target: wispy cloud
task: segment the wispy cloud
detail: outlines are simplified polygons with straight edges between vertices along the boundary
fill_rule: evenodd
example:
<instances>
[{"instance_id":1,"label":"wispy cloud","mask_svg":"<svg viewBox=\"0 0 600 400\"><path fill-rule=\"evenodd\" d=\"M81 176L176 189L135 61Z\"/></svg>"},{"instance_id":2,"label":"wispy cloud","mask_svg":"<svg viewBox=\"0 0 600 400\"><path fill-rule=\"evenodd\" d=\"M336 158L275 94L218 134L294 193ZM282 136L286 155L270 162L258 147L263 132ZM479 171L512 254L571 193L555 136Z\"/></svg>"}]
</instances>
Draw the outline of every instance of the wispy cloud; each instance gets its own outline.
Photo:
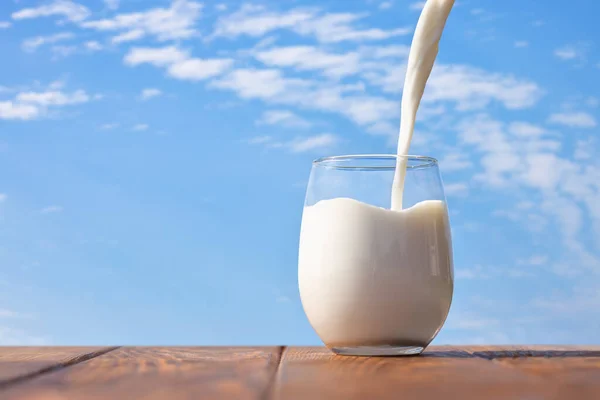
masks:
<instances>
[{"instance_id":1,"label":"wispy cloud","mask_svg":"<svg viewBox=\"0 0 600 400\"><path fill-rule=\"evenodd\" d=\"M102 50L104 47L100 42L96 41L88 41L84 43L84 47L88 50L93 52Z\"/></svg>"},{"instance_id":2,"label":"wispy cloud","mask_svg":"<svg viewBox=\"0 0 600 400\"><path fill-rule=\"evenodd\" d=\"M27 39L23 41L22 46L25 51L32 52L42 45L51 44L72 39L76 36L70 32L62 32L51 35L45 36L39 36Z\"/></svg>"},{"instance_id":3,"label":"wispy cloud","mask_svg":"<svg viewBox=\"0 0 600 400\"><path fill-rule=\"evenodd\" d=\"M597 122L594 116L586 112L563 112L559 113L551 114L548 120L549 123L575 128L593 128L597 126Z\"/></svg>"},{"instance_id":4,"label":"wispy cloud","mask_svg":"<svg viewBox=\"0 0 600 400\"><path fill-rule=\"evenodd\" d=\"M112 130L117 128L121 125L118 123L104 123L106 124L102 124L100 127L101 130Z\"/></svg>"},{"instance_id":5,"label":"wispy cloud","mask_svg":"<svg viewBox=\"0 0 600 400\"><path fill-rule=\"evenodd\" d=\"M257 124L262 125L275 125L282 126L288 128L307 128L312 125L306 120L300 117L296 114L288 110L268 110L263 113L261 118L257 122Z\"/></svg>"},{"instance_id":6,"label":"wispy cloud","mask_svg":"<svg viewBox=\"0 0 600 400\"><path fill-rule=\"evenodd\" d=\"M1 203L5 202L8 197L6 194L2 193L0 193L0 203Z\"/></svg>"},{"instance_id":7,"label":"wispy cloud","mask_svg":"<svg viewBox=\"0 0 600 400\"><path fill-rule=\"evenodd\" d=\"M203 80L220 75L231 67L233 63L233 59L207 59L191 58L186 60L172 64L167 70L168 75L174 78L184 80L198 81Z\"/></svg>"},{"instance_id":8,"label":"wispy cloud","mask_svg":"<svg viewBox=\"0 0 600 400\"><path fill-rule=\"evenodd\" d=\"M262 6L246 4L234 13L220 18L213 36L236 37L242 35L257 37L262 36L270 32L283 29L292 30L303 36L314 36L321 43L334 43L346 41L368 41L385 39L396 36L408 35L412 32L412 28L401 28L389 30L383 30L378 28L362 29L357 28L352 25L365 15L348 13L334 13L322 14L316 10L300 9L294 9L283 12L270 11Z\"/></svg>"},{"instance_id":9,"label":"wispy cloud","mask_svg":"<svg viewBox=\"0 0 600 400\"><path fill-rule=\"evenodd\" d=\"M524 48L529 47L529 42L524 40L514 41L514 47L519 48Z\"/></svg>"},{"instance_id":10,"label":"wispy cloud","mask_svg":"<svg viewBox=\"0 0 600 400\"><path fill-rule=\"evenodd\" d=\"M162 91L160 89L154 88L146 88L144 89L143 89L139 96L141 100L148 100L162 95Z\"/></svg>"},{"instance_id":11,"label":"wispy cloud","mask_svg":"<svg viewBox=\"0 0 600 400\"><path fill-rule=\"evenodd\" d=\"M358 53L353 52L342 54L334 54L325 52L314 46L292 46L286 47L272 48L256 52L253 56L266 65L280 67L293 67L299 70L313 70L322 71L325 75L333 77L340 77L355 74L359 69L360 57Z\"/></svg>"},{"instance_id":12,"label":"wispy cloud","mask_svg":"<svg viewBox=\"0 0 600 400\"><path fill-rule=\"evenodd\" d=\"M62 206L55 205L51 205L43 208L40 211L41 214L48 214L59 213L63 211L64 210Z\"/></svg>"},{"instance_id":13,"label":"wispy cloud","mask_svg":"<svg viewBox=\"0 0 600 400\"><path fill-rule=\"evenodd\" d=\"M318 135L305 138L300 138L293 141L288 144L292 152L303 152L330 147L338 142L338 138L332 134L327 133Z\"/></svg>"},{"instance_id":14,"label":"wispy cloud","mask_svg":"<svg viewBox=\"0 0 600 400\"><path fill-rule=\"evenodd\" d=\"M198 34L195 26L197 21L201 17L202 4L187 0L174 0L168 8L154 8L140 12L118 14L114 18L82 22L81 27L102 31L122 32L112 40L118 42L137 40L149 36L153 37L160 41L186 39Z\"/></svg>"},{"instance_id":15,"label":"wispy cloud","mask_svg":"<svg viewBox=\"0 0 600 400\"><path fill-rule=\"evenodd\" d=\"M11 17L15 20L33 19L35 18L55 16L61 16L72 22L81 22L90 16L90 12L88 8L82 5L69 0L54 0L53 2L37 7L29 8L25 8L13 13Z\"/></svg>"},{"instance_id":16,"label":"wispy cloud","mask_svg":"<svg viewBox=\"0 0 600 400\"><path fill-rule=\"evenodd\" d=\"M208 59L190 58L189 53L174 46L159 48L135 48L131 49L124 59L125 64L131 66L135 66L146 63L152 64L159 67L166 67L168 75L174 78L184 80L197 81L204 80L219 75L228 70L233 63L233 59L219 59L221 58Z\"/></svg>"},{"instance_id":17,"label":"wispy cloud","mask_svg":"<svg viewBox=\"0 0 600 400\"><path fill-rule=\"evenodd\" d=\"M31 92L22 92L17 95L16 100L21 103L28 104L33 104L45 107L50 106L61 106L85 103L90 101L90 96L83 90L77 90L77 91L70 93L59 91Z\"/></svg>"},{"instance_id":18,"label":"wispy cloud","mask_svg":"<svg viewBox=\"0 0 600 400\"><path fill-rule=\"evenodd\" d=\"M169 47L155 48L147 48L149 47L138 48L134 47L128 52L124 59L125 64L131 66L135 66L146 63L161 67L180 62L188 58L189 56L188 52L180 49L174 46L167 46Z\"/></svg>"},{"instance_id":19,"label":"wispy cloud","mask_svg":"<svg viewBox=\"0 0 600 400\"><path fill-rule=\"evenodd\" d=\"M270 148L279 148L286 149L294 153L300 153L330 148L339 142L339 138L335 135L328 133L321 134L307 137L299 137L289 141L279 141L270 136L259 136L249 139L247 143L254 145L261 145Z\"/></svg>"},{"instance_id":20,"label":"wispy cloud","mask_svg":"<svg viewBox=\"0 0 600 400\"><path fill-rule=\"evenodd\" d=\"M11 22L7 21L0 21L0 29L7 29L11 27L12 26Z\"/></svg>"},{"instance_id":21,"label":"wispy cloud","mask_svg":"<svg viewBox=\"0 0 600 400\"><path fill-rule=\"evenodd\" d=\"M444 190L446 194L447 195L451 197L463 197L467 195L469 190L469 186L465 183L446 183L448 184L444 184Z\"/></svg>"},{"instance_id":22,"label":"wispy cloud","mask_svg":"<svg viewBox=\"0 0 600 400\"><path fill-rule=\"evenodd\" d=\"M29 104L23 104L17 103L13 101L0 101L0 119L9 120L28 120L37 118L41 114L41 110L37 107Z\"/></svg>"},{"instance_id":23,"label":"wispy cloud","mask_svg":"<svg viewBox=\"0 0 600 400\"><path fill-rule=\"evenodd\" d=\"M118 9L120 4L120 0L103 0L105 4L110 10L114 10Z\"/></svg>"},{"instance_id":24,"label":"wispy cloud","mask_svg":"<svg viewBox=\"0 0 600 400\"><path fill-rule=\"evenodd\" d=\"M418 1L410 4L409 8L414 11L419 11L423 9L424 7L426 2L424 1Z\"/></svg>"},{"instance_id":25,"label":"wispy cloud","mask_svg":"<svg viewBox=\"0 0 600 400\"><path fill-rule=\"evenodd\" d=\"M149 125L147 124L142 123L134 125L132 129L135 131L146 131L149 127Z\"/></svg>"},{"instance_id":26,"label":"wispy cloud","mask_svg":"<svg viewBox=\"0 0 600 400\"><path fill-rule=\"evenodd\" d=\"M558 58L564 61L577 61L581 65L585 63L587 59L587 55L589 50L589 45L584 43L579 43L577 44L569 44L558 48L554 50L554 55Z\"/></svg>"},{"instance_id":27,"label":"wispy cloud","mask_svg":"<svg viewBox=\"0 0 600 400\"><path fill-rule=\"evenodd\" d=\"M384 10L390 9L393 5L393 2L391 1L384 1L379 4L378 8Z\"/></svg>"},{"instance_id":28,"label":"wispy cloud","mask_svg":"<svg viewBox=\"0 0 600 400\"><path fill-rule=\"evenodd\" d=\"M468 155L465 153L447 153L444 157L440 159L439 164L444 173L457 171L467 169L472 167L473 165L472 161L470 161Z\"/></svg>"}]
</instances>

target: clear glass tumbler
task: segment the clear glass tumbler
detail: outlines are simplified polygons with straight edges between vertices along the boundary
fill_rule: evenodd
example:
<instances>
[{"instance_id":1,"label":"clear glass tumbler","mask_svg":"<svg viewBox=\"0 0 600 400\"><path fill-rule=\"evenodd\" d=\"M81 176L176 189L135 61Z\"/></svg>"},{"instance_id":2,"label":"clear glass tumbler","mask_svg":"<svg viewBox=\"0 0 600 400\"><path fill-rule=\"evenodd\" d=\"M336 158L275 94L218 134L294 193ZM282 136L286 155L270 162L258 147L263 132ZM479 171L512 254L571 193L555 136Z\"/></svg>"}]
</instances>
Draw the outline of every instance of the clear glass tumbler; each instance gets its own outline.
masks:
<instances>
[{"instance_id":1,"label":"clear glass tumbler","mask_svg":"<svg viewBox=\"0 0 600 400\"><path fill-rule=\"evenodd\" d=\"M355 155L322 158L313 162L303 214L299 250L299 289L304 310L310 323L327 347L337 354L367 356L420 354L439 332L449 312L453 291L453 263L449 218L437 161L431 157L383 155ZM401 211L390 210L391 193L395 167L401 157L406 161L407 169L404 187L403 207Z\"/></svg>"}]
</instances>

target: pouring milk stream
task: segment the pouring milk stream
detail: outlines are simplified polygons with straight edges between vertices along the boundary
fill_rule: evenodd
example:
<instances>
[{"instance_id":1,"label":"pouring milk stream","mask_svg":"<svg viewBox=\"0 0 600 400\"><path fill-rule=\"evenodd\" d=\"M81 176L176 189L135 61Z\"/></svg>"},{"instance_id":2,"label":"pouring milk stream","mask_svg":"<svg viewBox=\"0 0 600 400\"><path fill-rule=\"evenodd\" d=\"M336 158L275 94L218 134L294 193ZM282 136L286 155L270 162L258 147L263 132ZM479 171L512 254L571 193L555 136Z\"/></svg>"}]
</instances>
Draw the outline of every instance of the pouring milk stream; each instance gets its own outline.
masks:
<instances>
[{"instance_id":1,"label":"pouring milk stream","mask_svg":"<svg viewBox=\"0 0 600 400\"><path fill-rule=\"evenodd\" d=\"M408 155L410 145L414 130L417 111L422 98L426 83L429 77L437 55L439 42L448 17L453 6L455 0L428 0L423 9L416 28L409 55L401 106L401 119L397 155ZM402 210L403 193L407 164L407 158L399 158L397 162L392 190L391 210Z\"/></svg>"}]
</instances>

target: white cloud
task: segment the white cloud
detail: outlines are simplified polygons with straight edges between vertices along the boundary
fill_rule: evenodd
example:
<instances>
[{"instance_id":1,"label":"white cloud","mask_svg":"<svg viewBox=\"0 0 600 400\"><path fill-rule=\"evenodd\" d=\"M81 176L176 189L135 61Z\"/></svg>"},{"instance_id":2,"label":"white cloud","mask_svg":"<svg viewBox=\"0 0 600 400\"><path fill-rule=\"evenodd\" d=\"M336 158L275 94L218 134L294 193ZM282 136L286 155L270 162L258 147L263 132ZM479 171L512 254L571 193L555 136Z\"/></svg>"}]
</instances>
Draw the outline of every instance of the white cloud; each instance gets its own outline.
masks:
<instances>
[{"instance_id":1,"label":"white cloud","mask_svg":"<svg viewBox=\"0 0 600 400\"><path fill-rule=\"evenodd\" d=\"M307 128L311 126L309 122L290 111L286 110L269 110L264 112L260 120L256 121L260 125L277 125L289 128Z\"/></svg>"},{"instance_id":2,"label":"white cloud","mask_svg":"<svg viewBox=\"0 0 600 400\"><path fill-rule=\"evenodd\" d=\"M533 106L541 97L544 93L536 83L525 80L520 80L511 75L492 73L473 67L462 65L438 65L433 71L423 98L423 103L443 101L456 102L458 110L466 110L483 109L493 101L501 102L507 109L520 109Z\"/></svg>"},{"instance_id":3,"label":"white cloud","mask_svg":"<svg viewBox=\"0 0 600 400\"><path fill-rule=\"evenodd\" d=\"M141 12L118 14L114 18L91 21L86 21L80 24L82 27L102 31L119 31L123 33L118 36L121 41L138 39L147 36L152 36L161 41L184 39L197 35L197 31L195 25L201 14L202 5L196 2L187 0L173 0L169 8L155 8Z\"/></svg>"},{"instance_id":4,"label":"white cloud","mask_svg":"<svg viewBox=\"0 0 600 400\"><path fill-rule=\"evenodd\" d=\"M299 70L321 70L326 76L337 77L354 74L359 70L359 65L360 57L358 53L354 52L343 54L334 54L325 52L318 48L313 46L291 46L289 47L278 47L256 52L254 55L257 59L268 66L287 67L293 67Z\"/></svg>"},{"instance_id":5,"label":"white cloud","mask_svg":"<svg viewBox=\"0 0 600 400\"><path fill-rule=\"evenodd\" d=\"M278 12L268 11L264 6L244 5L237 11L227 16L222 17L218 20L214 36L236 37L242 35L257 37L262 36L272 31L283 29L291 30L303 36L315 36L320 43L333 43L345 41L364 41L385 39L396 36L407 35L413 31L409 28L402 28L390 30L383 30L375 28L365 29L354 28L353 24L365 16L361 14L343 13L330 13L322 15L315 9L294 9L284 12Z\"/></svg>"},{"instance_id":6,"label":"white cloud","mask_svg":"<svg viewBox=\"0 0 600 400\"><path fill-rule=\"evenodd\" d=\"M516 121L518 122L513 122L509 124L508 130L513 134L518 137L533 138L537 138L547 133L545 129L537 125L526 122Z\"/></svg>"},{"instance_id":7,"label":"white cloud","mask_svg":"<svg viewBox=\"0 0 600 400\"><path fill-rule=\"evenodd\" d=\"M78 90L70 94L59 91L33 92L22 92L17 95L16 100L21 103L38 105L43 107L52 106L60 106L84 103L88 102L90 99L89 95L84 90Z\"/></svg>"},{"instance_id":8,"label":"white cloud","mask_svg":"<svg viewBox=\"0 0 600 400\"><path fill-rule=\"evenodd\" d=\"M86 103L92 99L84 90L78 90L70 93L59 90L52 90L61 88L64 83L60 81L52 82L48 87L49 90L39 92L27 91L17 93L13 100L5 101L0 101L0 119L27 120L35 119L44 115L50 108Z\"/></svg>"},{"instance_id":9,"label":"white cloud","mask_svg":"<svg viewBox=\"0 0 600 400\"><path fill-rule=\"evenodd\" d=\"M120 0L104 0L104 2L108 9L114 10L118 9L120 4Z\"/></svg>"},{"instance_id":10,"label":"white cloud","mask_svg":"<svg viewBox=\"0 0 600 400\"><path fill-rule=\"evenodd\" d=\"M576 146L575 150L574 155L575 160L588 160L594 158L594 153L596 141L594 137L590 137L586 139L581 139L576 141Z\"/></svg>"},{"instance_id":11,"label":"white cloud","mask_svg":"<svg viewBox=\"0 0 600 400\"><path fill-rule=\"evenodd\" d=\"M23 316L21 314L14 311L9 310L5 309L0 309L0 318L18 318Z\"/></svg>"},{"instance_id":12,"label":"white cloud","mask_svg":"<svg viewBox=\"0 0 600 400\"><path fill-rule=\"evenodd\" d=\"M444 184L444 190L446 194L447 195L453 197L463 197L467 195L468 193L469 188L467 184L463 183L446 183L448 184Z\"/></svg>"},{"instance_id":13,"label":"white cloud","mask_svg":"<svg viewBox=\"0 0 600 400\"><path fill-rule=\"evenodd\" d=\"M304 152L319 149L330 147L338 142L338 138L334 135L326 133L321 135L312 136L307 138L297 139L289 143L289 146L292 152Z\"/></svg>"},{"instance_id":14,"label":"white cloud","mask_svg":"<svg viewBox=\"0 0 600 400\"><path fill-rule=\"evenodd\" d=\"M23 41L22 46L25 51L32 52L36 50L39 47L46 44L51 44L67 40L74 38L74 34L70 32L63 32L55 34L46 36L39 36L27 39Z\"/></svg>"},{"instance_id":15,"label":"white cloud","mask_svg":"<svg viewBox=\"0 0 600 400\"><path fill-rule=\"evenodd\" d=\"M11 22L7 21L0 21L0 29L7 29L11 27L12 26Z\"/></svg>"},{"instance_id":16,"label":"white cloud","mask_svg":"<svg viewBox=\"0 0 600 400\"><path fill-rule=\"evenodd\" d=\"M600 101L597 97L591 96L590 96L586 98L585 103L588 107L595 108L599 106L600 105Z\"/></svg>"},{"instance_id":17,"label":"white cloud","mask_svg":"<svg viewBox=\"0 0 600 400\"><path fill-rule=\"evenodd\" d=\"M189 57L188 52L180 49L174 46L168 46L170 47L156 48L132 48L124 58L125 65L134 66L145 63L149 63L156 66L167 66L171 64L185 60Z\"/></svg>"},{"instance_id":18,"label":"white cloud","mask_svg":"<svg viewBox=\"0 0 600 400\"><path fill-rule=\"evenodd\" d=\"M418 11L422 10L424 7L426 2L424 1L416 1L418 2L411 3L409 7L411 10Z\"/></svg>"},{"instance_id":19,"label":"white cloud","mask_svg":"<svg viewBox=\"0 0 600 400\"><path fill-rule=\"evenodd\" d=\"M584 112L564 112L560 113L551 114L548 120L550 123L576 128L593 128L597 126L597 122L595 118L591 114Z\"/></svg>"},{"instance_id":20,"label":"white cloud","mask_svg":"<svg viewBox=\"0 0 600 400\"><path fill-rule=\"evenodd\" d=\"M554 52L555 56L556 56L561 59L565 60L569 60L574 59L578 57L578 53L577 50L572 47L561 47L563 48L556 49Z\"/></svg>"},{"instance_id":21,"label":"white cloud","mask_svg":"<svg viewBox=\"0 0 600 400\"><path fill-rule=\"evenodd\" d=\"M237 69L218 80L212 82L212 86L223 89L229 89L234 91L241 97L247 99L259 98L265 100L281 97L282 102L286 102L286 98L291 97L290 101L297 98L301 91L312 85L310 81L292 78L285 78L279 70L273 69Z\"/></svg>"},{"instance_id":22,"label":"white cloud","mask_svg":"<svg viewBox=\"0 0 600 400\"><path fill-rule=\"evenodd\" d=\"M391 8L393 5L394 4L390 1L385 1L381 3L380 3L378 7L380 9L385 10Z\"/></svg>"},{"instance_id":23,"label":"white cloud","mask_svg":"<svg viewBox=\"0 0 600 400\"><path fill-rule=\"evenodd\" d=\"M514 47L519 48L524 48L529 46L529 42L528 41L520 40L521 41L515 41L514 46Z\"/></svg>"},{"instance_id":24,"label":"white cloud","mask_svg":"<svg viewBox=\"0 0 600 400\"><path fill-rule=\"evenodd\" d=\"M7 195L3 193L0 193L0 203L4 202L5 200L6 202L7 196Z\"/></svg>"},{"instance_id":25,"label":"white cloud","mask_svg":"<svg viewBox=\"0 0 600 400\"><path fill-rule=\"evenodd\" d=\"M105 130L111 130L119 127L121 125L118 123L107 123L100 126L100 129Z\"/></svg>"},{"instance_id":26,"label":"white cloud","mask_svg":"<svg viewBox=\"0 0 600 400\"><path fill-rule=\"evenodd\" d=\"M228 70L233 63L233 59L208 59L190 58L189 53L174 46L159 48L135 48L131 49L124 59L126 65L134 66L145 63L149 63L159 67L167 67L167 74L172 77L178 79L195 81L204 80L221 74Z\"/></svg>"},{"instance_id":27,"label":"white cloud","mask_svg":"<svg viewBox=\"0 0 600 400\"><path fill-rule=\"evenodd\" d=\"M94 51L99 51L103 49L103 46L97 41L88 41L84 43L84 45L87 50Z\"/></svg>"},{"instance_id":28,"label":"white cloud","mask_svg":"<svg viewBox=\"0 0 600 400\"><path fill-rule=\"evenodd\" d=\"M146 88L144 89L143 89L140 95L140 99L143 100L148 100L155 97L162 95L162 91L158 89L154 88Z\"/></svg>"},{"instance_id":29,"label":"white cloud","mask_svg":"<svg viewBox=\"0 0 600 400\"><path fill-rule=\"evenodd\" d=\"M22 9L12 14L12 18L17 20L29 19L52 16L63 16L68 20L74 22L81 22L90 16L90 12L88 8L84 6L69 0L54 0L53 2L38 7Z\"/></svg>"},{"instance_id":30,"label":"white cloud","mask_svg":"<svg viewBox=\"0 0 600 400\"><path fill-rule=\"evenodd\" d=\"M66 57L73 54L77 51L77 47L75 46L70 46L59 45L55 46L52 46L51 49L55 59Z\"/></svg>"},{"instance_id":31,"label":"white cloud","mask_svg":"<svg viewBox=\"0 0 600 400\"><path fill-rule=\"evenodd\" d=\"M285 77L278 69L237 69L217 80L213 81L210 85L217 88L231 90L237 93L239 97L246 99L259 99L271 103L296 105L305 108L338 113L343 115L360 125L373 125L397 116L398 106L397 101L391 101L384 98L359 94L346 94L343 87L302 79Z\"/></svg>"},{"instance_id":32,"label":"white cloud","mask_svg":"<svg viewBox=\"0 0 600 400\"><path fill-rule=\"evenodd\" d=\"M150 127L148 126L150 125L141 123L142 124L136 124L132 129L135 131L145 131Z\"/></svg>"},{"instance_id":33,"label":"white cloud","mask_svg":"<svg viewBox=\"0 0 600 400\"><path fill-rule=\"evenodd\" d=\"M128 42L137 40L143 38L146 34L143 30L139 29L133 29L116 36L115 36L111 39L112 43L116 44L124 42Z\"/></svg>"},{"instance_id":34,"label":"white cloud","mask_svg":"<svg viewBox=\"0 0 600 400\"><path fill-rule=\"evenodd\" d=\"M587 55L589 49L589 45L584 43L577 44L571 44L563 46L554 50L554 55L558 58L565 61L578 61L582 63L586 61Z\"/></svg>"},{"instance_id":35,"label":"white cloud","mask_svg":"<svg viewBox=\"0 0 600 400\"><path fill-rule=\"evenodd\" d=\"M445 173L457 171L466 169L470 168L474 165L468 158L466 153L449 153L439 160L440 169Z\"/></svg>"},{"instance_id":36,"label":"white cloud","mask_svg":"<svg viewBox=\"0 0 600 400\"><path fill-rule=\"evenodd\" d=\"M299 153L329 148L333 146L339 142L339 138L335 135L327 133L306 137L299 137L292 140L283 142L281 141L276 141L272 136L258 136L250 139L246 142L253 145L261 145L270 148L279 148L286 149L294 153Z\"/></svg>"},{"instance_id":37,"label":"white cloud","mask_svg":"<svg viewBox=\"0 0 600 400\"><path fill-rule=\"evenodd\" d=\"M237 11L229 15L219 18L214 35L218 36L235 37L241 35L246 35L256 37L262 36L269 32L280 29L292 29L300 23L306 21L311 20L315 15L314 11L297 9L282 13L268 12L264 7L260 6L246 4Z\"/></svg>"},{"instance_id":38,"label":"white cloud","mask_svg":"<svg viewBox=\"0 0 600 400\"><path fill-rule=\"evenodd\" d=\"M191 58L186 60L180 61L170 65L167 71L168 75L177 79L195 81L204 80L221 74L228 70L233 63L233 59L207 59Z\"/></svg>"},{"instance_id":39,"label":"white cloud","mask_svg":"<svg viewBox=\"0 0 600 400\"><path fill-rule=\"evenodd\" d=\"M10 120L14 119L23 120L29 120L37 118L40 115L41 111L38 107L28 104L24 104L16 103L12 101L0 101L0 119Z\"/></svg>"},{"instance_id":40,"label":"white cloud","mask_svg":"<svg viewBox=\"0 0 600 400\"><path fill-rule=\"evenodd\" d=\"M43 214L59 213L63 211L63 207L62 206L52 205L50 206L45 207L39 211Z\"/></svg>"},{"instance_id":41,"label":"white cloud","mask_svg":"<svg viewBox=\"0 0 600 400\"><path fill-rule=\"evenodd\" d=\"M215 9L218 11L226 11L228 7L227 6L227 5L223 3L220 3L215 5Z\"/></svg>"}]
</instances>

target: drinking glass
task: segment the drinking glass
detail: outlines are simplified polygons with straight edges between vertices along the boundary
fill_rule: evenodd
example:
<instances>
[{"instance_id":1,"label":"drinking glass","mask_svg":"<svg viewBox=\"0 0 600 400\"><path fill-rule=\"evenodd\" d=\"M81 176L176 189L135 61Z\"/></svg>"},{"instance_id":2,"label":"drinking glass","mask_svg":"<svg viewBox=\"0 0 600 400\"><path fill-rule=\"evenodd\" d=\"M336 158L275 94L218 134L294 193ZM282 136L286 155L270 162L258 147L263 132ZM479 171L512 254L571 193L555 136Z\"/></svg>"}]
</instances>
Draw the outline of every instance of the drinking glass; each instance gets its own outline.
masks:
<instances>
[{"instance_id":1,"label":"drinking glass","mask_svg":"<svg viewBox=\"0 0 600 400\"><path fill-rule=\"evenodd\" d=\"M352 155L321 158L313 162L307 190L300 237L299 258L299 287L302 304L309 321L325 345L337 354L363 356L420 354L439 332L449 312L453 291L453 266L450 227L445 197L437 161L432 157L384 155ZM391 196L395 167L402 161L406 167L402 211L390 210Z\"/></svg>"}]
</instances>

